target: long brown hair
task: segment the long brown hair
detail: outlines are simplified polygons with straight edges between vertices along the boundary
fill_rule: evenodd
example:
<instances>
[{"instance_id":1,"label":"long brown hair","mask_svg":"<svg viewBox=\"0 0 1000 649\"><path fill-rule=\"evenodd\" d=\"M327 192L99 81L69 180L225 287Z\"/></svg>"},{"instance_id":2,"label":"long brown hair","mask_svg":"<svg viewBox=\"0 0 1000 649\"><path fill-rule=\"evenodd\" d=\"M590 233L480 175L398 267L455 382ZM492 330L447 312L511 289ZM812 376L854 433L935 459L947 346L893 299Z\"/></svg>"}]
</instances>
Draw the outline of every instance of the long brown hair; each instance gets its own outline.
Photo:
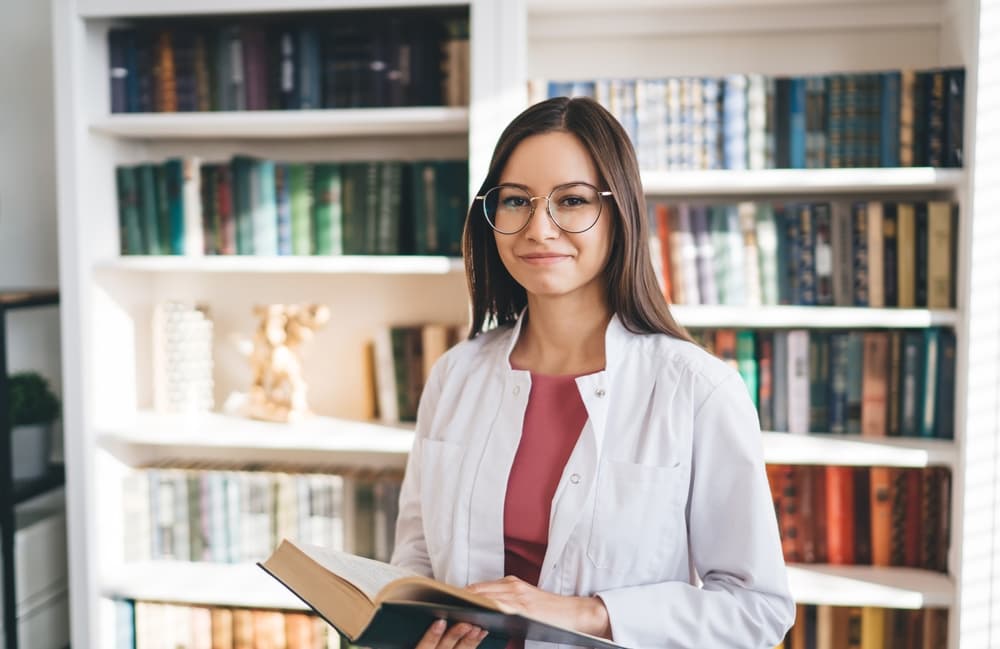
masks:
<instances>
[{"instance_id":1,"label":"long brown hair","mask_svg":"<svg viewBox=\"0 0 1000 649\"><path fill-rule=\"evenodd\" d=\"M521 141L531 136L556 131L568 132L576 136L587 149L597 168L602 183L612 192L615 209L608 212L616 219L605 277L610 307L627 329L635 333L662 333L690 341L690 336L674 319L657 282L649 254L646 206L636 156L626 131L608 111L592 99L557 97L533 105L516 117L503 132L495 148L486 177L477 194L481 195L496 185L512 153ZM482 206L477 199L470 208L463 236L463 248L468 287L472 301L472 319L469 338L474 338L486 325L499 326L514 322L527 303L526 291L509 273L499 257L493 233L482 213Z\"/></svg>"}]
</instances>

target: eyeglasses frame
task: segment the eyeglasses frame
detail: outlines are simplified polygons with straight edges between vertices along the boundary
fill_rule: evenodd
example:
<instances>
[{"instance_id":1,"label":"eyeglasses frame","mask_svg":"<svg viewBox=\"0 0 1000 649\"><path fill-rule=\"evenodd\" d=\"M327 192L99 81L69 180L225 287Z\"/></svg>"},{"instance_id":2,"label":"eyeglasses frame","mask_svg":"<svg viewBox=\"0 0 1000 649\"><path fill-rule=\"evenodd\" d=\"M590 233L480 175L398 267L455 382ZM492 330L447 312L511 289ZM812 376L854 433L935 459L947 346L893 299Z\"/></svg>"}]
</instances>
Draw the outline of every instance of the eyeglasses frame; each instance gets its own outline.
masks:
<instances>
[{"instance_id":1,"label":"eyeglasses frame","mask_svg":"<svg viewBox=\"0 0 1000 649\"><path fill-rule=\"evenodd\" d=\"M578 231L568 230L559 224L558 220L552 215L550 198L557 190L576 185L582 185L592 188L601 199L613 196L613 192L599 190L588 182L577 181L556 185L546 196L532 196L528 195L528 199L531 204L531 210L525 222L519 229L509 232L499 230L494 226L486 212L485 198L490 192L503 187L509 187L521 190L528 194L527 189L520 185L509 183L500 184L488 190L485 194L477 196L473 200L482 201L482 212L487 223L494 232L506 235L514 235L519 233L527 227L535 213L535 200L544 198L546 202L546 212L549 218L558 229L569 234L581 234L587 232L595 226L603 212L603 201L601 202L598 214L593 223L586 228Z\"/></svg>"}]
</instances>

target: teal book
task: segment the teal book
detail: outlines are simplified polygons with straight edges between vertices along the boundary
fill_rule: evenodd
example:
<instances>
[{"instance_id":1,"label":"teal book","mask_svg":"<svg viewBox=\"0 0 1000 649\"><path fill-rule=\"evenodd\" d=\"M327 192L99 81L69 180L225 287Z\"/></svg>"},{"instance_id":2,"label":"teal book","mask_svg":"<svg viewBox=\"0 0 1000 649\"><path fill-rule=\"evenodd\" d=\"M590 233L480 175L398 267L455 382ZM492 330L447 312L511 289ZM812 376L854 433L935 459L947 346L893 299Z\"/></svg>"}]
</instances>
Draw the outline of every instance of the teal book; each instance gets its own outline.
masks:
<instances>
[{"instance_id":1,"label":"teal book","mask_svg":"<svg viewBox=\"0 0 1000 649\"><path fill-rule=\"evenodd\" d=\"M183 161L179 158L170 158L163 163L163 170L166 193L166 206L169 237L164 241L165 245L164 254L177 255L184 255L185 225L185 218L182 191L184 180Z\"/></svg>"},{"instance_id":2,"label":"teal book","mask_svg":"<svg viewBox=\"0 0 1000 649\"><path fill-rule=\"evenodd\" d=\"M143 254L143 243L139 204L139 194L136 179L136 171L131 167L119 165L116 169L116 184L118 197L120 238L120 253L124 255Z\"/></svg>"},{"instance_id":3,"label":"teal book","mask_svg":"<svg viewBox=\"0 0 1000 649\"><path fill-rule=\"evenodd\" d=\"M252 219L253 239L253 254L260 256L274 256L278 254L278 220L275 169L275 163L270 160L258 160L252 169L251 182Z\"/></svg>"},{"instance_id":4,"label":"teal book","mask_svg":"<svg viewBox=\"0 0 1000 649\"><path fill-rule=\"evenodd\" d=\"M153 255L160 254L160 233L158 213L158 190L156 176L156 165L150 164L142 164L135 168L139 193L139 211L141 227L142 254Z\"/></svg>"},{"instance_id":5,"label":"teal book","mask_svg":"<svg viewBox=\"0 0 1000 649\"><path fill-rule=\"evenodd\" d=\"M736 357L738 370L749 392L755 408L759 408L759 392L758 369L755 334L751 331L737 331L736 338Z\"/></svg>"},{"instance_id":6,"label":"teal book","mask_svg":"<svg viewBox=\"0 0 1000 649\"><path fill-rule=\"evenodd\" d=\"M389 564L321 547L294 543L285 539L267 559L258 565L287 588L354 645L378 649L408 649L414 647L435 620L444 618L451 624L465 621L489 632L479 645L480 649L503 649L510 640L526 640L599 649L620 649L622 645L521 614L511 613L493 600Z\"/></svg>"},{"instance_id":7,"label":"teal book","mask_svg":"<svg viewBox=\"0 0 1000 649\"><path fill-rule=\"evenodd\" d=\"M344 253L344 216L342 195L342 166L334 163L318 163L313 167L312 240L312 249L316 255L340 255Z\"/></svg>"},{"instance_id":8,"label":"teal book","mask_svg":"<svg viewBox=\"0 0 1000 649\"><path fill-rule=\"evenodd\" d=\"M254 160L246 156L234 156L231 164L232 190L232 217L235 222L235 252L239 255L254 255L253 244L253 231L251 189L251 170L254 164Z\"/></svg>"}]
</instances>

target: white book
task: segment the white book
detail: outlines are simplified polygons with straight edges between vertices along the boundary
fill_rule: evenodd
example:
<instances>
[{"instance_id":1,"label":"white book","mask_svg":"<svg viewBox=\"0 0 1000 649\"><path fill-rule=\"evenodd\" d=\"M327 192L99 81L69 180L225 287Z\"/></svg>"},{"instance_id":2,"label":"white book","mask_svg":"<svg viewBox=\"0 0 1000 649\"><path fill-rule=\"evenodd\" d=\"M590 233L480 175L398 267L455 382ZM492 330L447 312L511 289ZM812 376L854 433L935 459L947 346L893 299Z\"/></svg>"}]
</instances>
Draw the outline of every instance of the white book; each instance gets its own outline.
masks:
<instances>
[{"instance_id":1,"label":"white book","mask_svg":"<svg viewBox=\"0 0 1000 649\"><path fill-rule=\"evenodd\" d=\"M787 342L788 432L794 434L805 434L809 433L810 413L809 336L807 331L803 330L788 331Z\"/></svg>"},{"instance_id":2,"label":"white book","mask_svg":"<svg viewBox=\"0 0 1000 649\"><path fill-rule=\"evenodd\" d=\"M185 157L182 161L182 174L183 178L182 195L182 200L184 220L184 228L183 251L185 256L193 257L204 256L205 246L203 209L201 197L201 160L196 157Z\"/></svg>"}]
</instances>

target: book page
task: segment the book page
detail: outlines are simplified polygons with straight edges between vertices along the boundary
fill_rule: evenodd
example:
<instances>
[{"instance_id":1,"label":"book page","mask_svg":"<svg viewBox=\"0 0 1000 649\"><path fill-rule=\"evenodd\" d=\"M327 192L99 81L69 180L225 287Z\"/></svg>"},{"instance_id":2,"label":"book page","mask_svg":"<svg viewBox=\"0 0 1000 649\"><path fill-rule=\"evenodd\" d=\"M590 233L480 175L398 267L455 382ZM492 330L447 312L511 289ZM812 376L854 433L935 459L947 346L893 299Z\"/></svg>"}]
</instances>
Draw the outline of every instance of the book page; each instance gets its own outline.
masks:
<instances>
[{"instance_id":1,"label":"book page","mask_svg":"<svg viewBox=\"0 0 1000 649\"><path fill-rule=\"evenodd\" d=\"M295 544L301 551L323 567L349 582L373 601L380 590L394 580L407 577L418 576L415 572L378 561L323 547L304 544Z\"/></svg>"}]
</instances>

